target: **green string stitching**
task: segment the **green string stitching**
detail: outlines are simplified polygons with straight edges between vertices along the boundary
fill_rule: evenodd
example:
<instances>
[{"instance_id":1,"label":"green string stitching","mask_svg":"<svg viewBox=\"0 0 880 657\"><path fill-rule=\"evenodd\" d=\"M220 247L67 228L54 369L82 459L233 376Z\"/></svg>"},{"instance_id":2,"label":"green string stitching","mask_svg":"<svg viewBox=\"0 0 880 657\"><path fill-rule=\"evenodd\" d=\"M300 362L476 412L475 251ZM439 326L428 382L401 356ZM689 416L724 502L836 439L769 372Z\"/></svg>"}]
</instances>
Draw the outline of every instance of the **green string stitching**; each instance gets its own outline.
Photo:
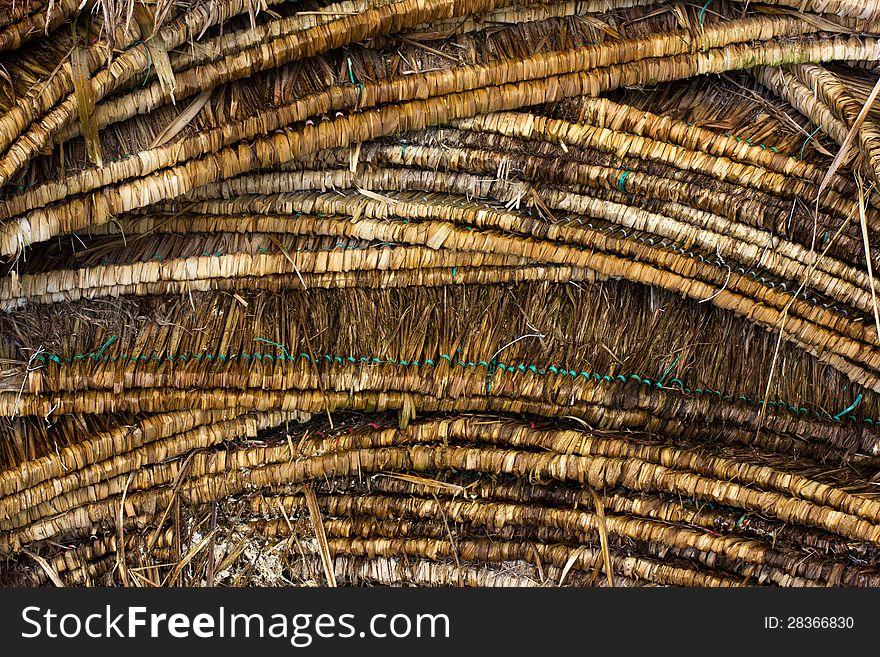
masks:
<instances>
[{"instance_id":1,"label":"green string stitching","mask_svg":"<svg viewBox=\"0 0 880 657\"><path fill-rule=\"evenodd\" d=\"M666 377L672 370L678 362L680 358L680 353L674 360L670 366L665 371L657 382L656 387L662 387L664 381Z\"/></svg>"},{"instance_id":2,"label":"green string stitching","mask_svg":"<svg viewBox=\"0 0 880 657\"><path fill-rule=\"evenodd\" d=\"M281 344L271 341L261 337L255 337L256 341L272 345L277 347L281 349L283 353L285 358L290 358L290 355L285 346Z\"/></svg>"},{"instance_id":3,"label":"green string stitching","mask_svg":"<svg viewBox=\"0 0 880 657\"><path fill-rule=\"evenodd\" d=\"M848 407L833 417L833 419L837 421L841 421L841 416L843 416L855 409L861 402L863 398L862 393L859 393L857 397L853 403Z\"/></svg>"},{"instance_id":4,"label":"green string stitching","mask_svg":"<svg viewBox=\"0 0 880 657\"><path fill-rule=\"evenodd\" d=\"M705 13L712 1L713 0L707 0L700 10L699 15L699 24L702 28L703 24L704 18Z\"/></svg>"},{"instance_id":5,"label":"green string stitching","mask_svg":"<svg viewBox=\"0 0 880 657\"><path fill-rule=\"evenodd\" d=\"M117 340L117 335L112 335L96 353L92 356L95 361L101 357L106 349Z\"/></svg>"},{"instance_id":6,"label":"green string stitching","mask_svg":"<svg viewBox=\"0 0 880 657\"><path fill-rule=\"evenodd\" d=\"M145 86L150 77L152 66L152 62L150 50L147 44L140 39L137 43L143 45L146 51L148 60L148 66L145 78L141 86Z\"/></svg>"}]
</instances>

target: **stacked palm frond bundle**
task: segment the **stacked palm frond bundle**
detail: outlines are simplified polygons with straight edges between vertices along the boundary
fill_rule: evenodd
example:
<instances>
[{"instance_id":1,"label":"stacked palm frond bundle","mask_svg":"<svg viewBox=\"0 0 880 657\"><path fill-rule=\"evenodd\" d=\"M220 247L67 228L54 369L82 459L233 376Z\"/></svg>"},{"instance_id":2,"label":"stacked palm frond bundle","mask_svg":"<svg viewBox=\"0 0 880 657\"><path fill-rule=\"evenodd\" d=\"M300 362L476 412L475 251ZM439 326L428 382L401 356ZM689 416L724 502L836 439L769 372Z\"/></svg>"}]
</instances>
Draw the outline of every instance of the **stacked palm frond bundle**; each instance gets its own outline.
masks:
<instances>
[{"instance_id":1,"label":"stacked palm frond bundle","mask_svg":"<svg viewBox=\"0 0 880 657\"><path fill-rule=\"evenodd\" d=\"M176 585L880 586L880 317L874 275L880 266L880 7L876 0L651 3L635 0L189 0L0 0L0 571L3 584L167 586Z\"/></svg>"}]
</instances>

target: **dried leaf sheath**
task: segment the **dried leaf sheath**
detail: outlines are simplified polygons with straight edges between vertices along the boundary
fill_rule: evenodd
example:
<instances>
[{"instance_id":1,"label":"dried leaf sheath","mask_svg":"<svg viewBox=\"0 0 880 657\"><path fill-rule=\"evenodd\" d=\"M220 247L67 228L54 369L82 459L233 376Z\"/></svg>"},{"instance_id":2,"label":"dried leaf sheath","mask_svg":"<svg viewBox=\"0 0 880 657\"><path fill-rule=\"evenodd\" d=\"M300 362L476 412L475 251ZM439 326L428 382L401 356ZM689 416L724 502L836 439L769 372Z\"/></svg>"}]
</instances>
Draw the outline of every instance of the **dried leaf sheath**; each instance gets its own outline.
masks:
<instances>
[{"instance_id":1,"label":"dried leaf sheath","mask_svg":"<svg viewBox=\"0 0 880 657\"><path fill-rule=\"evenodd\" d=\"M873 274L880 268L880 194L868 181L877 170L879 12L875 2L839 1L654 5L639 0L515 3L505 0L359 0L100 3L85 29L71 38L72 3L0 0L0 253L0 439L0 584L62 585L845 586L880 586L880 355Z\"/></svg>"}]
</instances>

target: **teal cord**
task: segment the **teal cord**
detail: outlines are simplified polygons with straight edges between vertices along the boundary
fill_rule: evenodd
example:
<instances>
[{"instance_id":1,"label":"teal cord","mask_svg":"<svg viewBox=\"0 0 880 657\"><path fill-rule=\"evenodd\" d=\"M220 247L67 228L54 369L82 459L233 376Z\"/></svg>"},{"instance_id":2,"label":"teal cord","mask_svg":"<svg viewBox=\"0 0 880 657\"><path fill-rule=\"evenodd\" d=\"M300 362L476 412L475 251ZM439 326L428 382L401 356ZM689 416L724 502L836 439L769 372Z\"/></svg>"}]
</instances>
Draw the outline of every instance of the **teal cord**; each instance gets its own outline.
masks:
<instances>
[{"instance_id":1,"label":"teal cord","mask_svg":"<svg viewBox=\"0 0 880 657\"><path fill-rule=\"evenodd\" d=\"M841 421L841 417L845 415L855 409L859 405L863 398L862 392L859 394L853 403L848 407L833 417L835 421Z\"/></svg>"},{"instance_id":2,"label":"teal cord","mask_svg":"<svg viewBox=\"0 0 880 657\"><path fill-rule=\"evenodd\" d=\"M255 337L256 342L257 341L275 346L281 349L286 359L290 358L290 354L284 345L265 339L261 337Z\"/></svg>"},{"instance_id":3,"label":"teal cord","mask_svg":"<svg viewBox=\"0 0 880 657\"><path fill-rule=\"evenodd\" d=\"M666 370L657 382L657 387L662 387L663 383L665 379L671 372L680 359L680 355L674 359L672 363Z\"/></svg>"},{"instance_id":4,"label":"teal cord","mask_svg":"<svg viewBox=\"0 0 880 657\"><path fill-rule=\"evenodd\" d=\"M707 0L700 10L699 15L699 22L700 26L703 26L704 17L705 13L712 1L713 0Z\"/></svg>"},{"instance_id":5,"label":"teal cord","mask_svg":"<svg viewBox=\"0 0 880 657\"><path fill-rule=\"evenodd\" d=\"M120 355L105 357L104 353L118 338L113 335L95 352L64 357L55 354L37 355L34 359L44 363L50 361L60 366L87 358L95 362L155 361L159 363L190 360L228 362L238 360L267 359L273 362L294 362L297 358L292 355L283 344L260 337L254 337L256 341L271 345L282 351L276 356L267 353L217 354L181 354L177 356L162 356L156 353L138 356ZM661 387L667 376L672 372L680 357L676 358L666 369L659 380L653 383L649 378L634 374L613 376L594 372L574 370L551 365L545 368L524 364L506 364L493 361L465 362L447 354L440 354L439 359L464 368L485 367L488 379L497 371L545 376L550 375L586 379L600 384L617 380L625 384L633 380L643 385ZM308 354L300 353L298 358L312 362L385 364L407 366L438 366L434 359L426 358L421 362L379 358L366 356L360 357L325 354L314 359ZM819 419L838 421L851 412L862 402L864 396L860 393L851 405L833 417L829 412L790 405L786 402L769 401L768 406L787 410L796 415L809 414ZM689 389L680 379L671 379L681 387L680 393L687 395L717 395L719 399L761 405L762 401L757 402L744 395L736 396L708 388ZM874 426L879 421L868 418L862 418L866 425ZM487 381L487 393L491 391L491 381Z\"/></svg>"},{"instance_id":6,"label":"teal cord","mask_svg":"<svg viewBox=\"0 0 880 657\"><path fill-rule=\"evenodd\" d=\"M152 62L150 50L146 43L141 40L137 42L144 46L146 50L147 55L148 59L148 66L146 76L141 86L145 86L150 77L152 66Z\"/></svg>"}]
</instances>

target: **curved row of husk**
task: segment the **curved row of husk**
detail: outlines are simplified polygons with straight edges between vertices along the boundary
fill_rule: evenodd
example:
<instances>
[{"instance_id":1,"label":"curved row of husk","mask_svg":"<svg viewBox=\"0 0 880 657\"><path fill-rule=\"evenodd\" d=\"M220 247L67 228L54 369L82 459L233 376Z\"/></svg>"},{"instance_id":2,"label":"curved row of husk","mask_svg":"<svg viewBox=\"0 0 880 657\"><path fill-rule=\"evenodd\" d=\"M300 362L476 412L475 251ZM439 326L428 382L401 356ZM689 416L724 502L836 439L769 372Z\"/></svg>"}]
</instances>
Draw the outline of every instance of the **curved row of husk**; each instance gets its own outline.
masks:
<instances>
[{"instance_id":1,"label":"curved row of husk","mask_svg":"<svg viewBox=\"0 0 880 657\"><path fill-rule=\"evenodd\" d=\"M36 306L6 316L3 330L23 333L6 347L8 355L32 354L20 370L4 380L1 401L4 415L102 413L112 408L137 412L191 408L220 409L225 402L240 396L244 407L269 408L276 405L313 411L367 403L374 393L397 391L382 404L398 404L408 392L425 399L431 409L466 409L467 404L545 409L554 416L585 413L584 419L647 429L660 423L675 434L686 430L688 417L716 425L723 435L740 442L764 441L786 451L834 449L876 451L875 399L862 390L856 415L850 415L852 396L840 374L834 400L830 388L814 389L801 384L818 376L833 381L832 369L807 360L781 378L765 414L761 409L775 338L706 305L669 296L663 298L667 322L646 321L638 286L583 281L566 291L551 285L521 285L514 297L503 286L446 289L353 291L289 290L276 297L262 291L184 295L183 299L157 298L152 309L126 303L115 317L100 300L69 305L59 314L50 306ZM509 302L514 299L533 311L551 309L560 316L552 321L534 314L527 325ZM648 336L666 356L659 359L642 350ZM480 317L487 307L493 312L473 327L460 324L460 317ZM157 319L132 325L125 317L145 314ZM399 331L385 338L370 337L386 325ZM375 324L363 336L343 327ZM796 363L799 351L786 346L781 355ZM693 344L714 343L718 352L699 352ZM577 313L582 307L598 307L589 317ZM628 325L627 333L608 332L614 325ZM618 310L602 301L613 292ZM185 402L187 389L204 391ZM305 341L303 330L322 337ZM259 320L246 320L257 307ZM324 405L320 392L331 393ZM759 423L767 433L754 432Z\"/></svg>"},{"instance_id":2,"label":"curved row of husk","mask_svg":"<svg viewBox=\"0 0 880 657\"><path fill-rule=\"evenodd\" d=\"M701 461L700 451L677 450L579 430L537 429L510 420L469 416L412 423L407 429L364 426L334 431L322 438L291 429L265 444L221 449L162 464L164 438L137 449L155 449L146 461L110 459L131 469L125 474L83 485L55 498L73 503L46 520L31 519L17 530L5 529L2 542L33 541L114 527L123 494L123 516L148 524L128 529L125 553L117 554L118 537L97 538L51 560L56 571L98 574L100 559L163 556L175 542L175 530L150 529L149 522L178 499L196 507L245 493L235 526L239 544L257 538L289 538L308 516L306 500L301 494L252 495L266 488L279 491L314 480L319 489L317 501L331 554L375 556L409 555L462 562L539 561L563 567L576 551L582 563L639 580L668 584L717 585L729 579L727 572L778 585L869 584L874 576L854 564L803 554L801 544L774 533L773 547L752 528L758 514L798 526L817 527L867 543L878 543L877 528L863 514L877 514L870 500L797 475L720 457ZM854 504L861 516L855 518L828 506ZM660 565L672 552L691 567ZM623 540L637 542L636 557L625 556ZM498 534L489 544L469 533L482 531ZM551 480L582 482L578 487L547 485ZM700 504L721 503L723 511L702 511ZM365 490L360 483L369 473L380 473ZM461 532L453 543L448 538L449 522ZM718 525L718 513L740 520ZM179 446L191 449L195 444L183 439ZM449 467L461 475L442 475ZM858 549L852 542L839 550ZM472 479L483 472L492 478ZM37 511L45 502L30 506Z\"/></svg>"},{"instance_id":3,"label":"curved row of husk","mask_svg":"<svg viewBox=\"0 0 880 657\"><path fill-rule=\"evenodd\" d=\"M635 0L511 4L505 0L309 0L306 5L232 0L135 6L132 18L69 3L32 0L0 21L0 254L6 257L0 291L0 582L36 585L275 585L880 586L880 503L875 496L880 450L880 329L873 272L880 266L880 197L876 193L880 112L870 106L880 53L880 6L849 0L668 7Z\"/></svg>"},{"instance_id":4,"label":"curved row of husk","mask_svg":"<svg viewBox=\"0 0 880 657\"><path fill-rule=\"evenodd\" d=\"M419 129L482 113L528 106L585 93L591 94L637 82L647 75L656 80L674 80L701 73L725 71L755 64L781 64L794 56L788 45L770 40L758 47L733 45L685 56L644 59L630 64L614 64L598 71L583 49L547 56L536 56L534 62L518 62L475 69L467 68L412 76L376 85L376 99L370 96L371 87L340 87L337 93L311 99L312 110L300 120L316 113L319 101L327 112L340 106L333 95L352 96L353 101L367 107L382 100L385 93L389 100L412 97L404 89L431 89L434 85L447 82L430 98L379 107L378 112L359 112L302 130L256 139L246 148L222 148L204 160L194 160L151 175L130 161L128 175L143 175L139 180L119 184L100 193L94 192L63 205L32 212L5 225L0 252L11 256L27 245L63 233L107 222L110 215L139 208L161 199L175 198L200 186L259 167L268 167L327 147L342 146L406 130ZM825 59L869 59L876 56L877 43L872 39L860 40L832 39L804 43L806 54L798 52L799 62L806 56L821 61ZM423 77L432 75L438 79L433 85ZM516 82L525 72L529 83Z\"/></svg>"}]
</instances>

